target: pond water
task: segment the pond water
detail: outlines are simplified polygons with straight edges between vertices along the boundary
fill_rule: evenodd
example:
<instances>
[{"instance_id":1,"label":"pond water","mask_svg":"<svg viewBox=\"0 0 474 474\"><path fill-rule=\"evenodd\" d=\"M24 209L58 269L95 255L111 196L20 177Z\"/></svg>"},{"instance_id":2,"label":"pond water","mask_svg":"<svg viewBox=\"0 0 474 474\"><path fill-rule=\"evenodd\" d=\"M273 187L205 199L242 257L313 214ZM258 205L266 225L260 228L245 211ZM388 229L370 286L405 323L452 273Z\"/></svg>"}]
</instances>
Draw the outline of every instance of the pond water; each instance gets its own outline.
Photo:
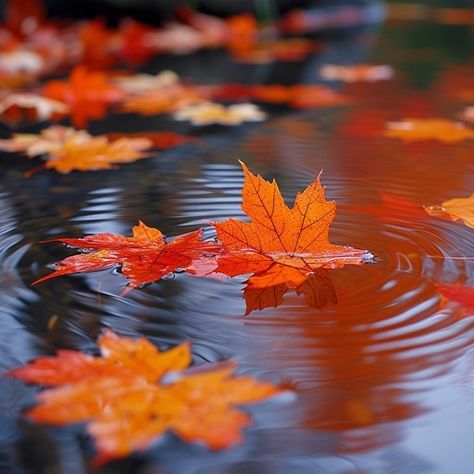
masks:
<instances>
[{"instance_id":1,"label":"pond water","mask_svg":"<svg viewBox=\"0 0 474 474\"><path fill-rule=\"evenodd\" d=\"M406 473L471 474L474 457L472 430L474 423L474 315L453 302L442 306L435 282L474 284L474 261L443 257L474 256L473 228L396 207L380 215L381 192L429 205L474 192L474 165L472 140L448 145L432 141L408 144L373 133L372 124L413 116L456 117L467 104L455 94L461 89L473 86L472 33L468 26L390 21L383 25L331 37L323 52L298 64L244 65L231 62L224 51L199 52L190 56L159 58L144 69L153 73L167 67L197 82L289 83L318 81L317 69L324 63L358 63L391 64L396 70L395 80L351 85L331 84L352 99L347 106L307 111L289 111L270 106L268 122L236 127L194 127L162 117L111 116L90 125L92 133L170 129L199 136L202 140L111 171L58 174L47 170L25 177L33 163L17 157L2 157L0 184L0 287L0 368L5 371L63 347L95 353L97 337L105 327L127 336L143 335L164 349L190 339L195 364L232 359L238 363L238 372L294 388L295 398L269 401L249 408L254 420L239 446L217 454L167 435L147 453L101 467L97 473L171 474ZM370 250L377 263L329 271L338 302L318 309L307 306L303 297L289 291L280 307L255 311L244 318L243 278L220 280L193 277L184 273L120 296L126 280L115 270L69 276L31 287L31 282L47 273L47 265L70 254L63 246L38 242L60 236L75 236L106 231L127 235L139 218L171 237L204 226L206 237L213 234L207 222L244 216L240 208L243 176L237 159L243 159L253 171L278 181L288 203L322 168L327 197L337 202L337 214L330 233L332 242ZM93 444L80 426L61 429L34 425L21 418L21 411L32 403L35 389L17 380L2 378L0 382L0 473L88 473Z\"/></svg>"}]
</instances>

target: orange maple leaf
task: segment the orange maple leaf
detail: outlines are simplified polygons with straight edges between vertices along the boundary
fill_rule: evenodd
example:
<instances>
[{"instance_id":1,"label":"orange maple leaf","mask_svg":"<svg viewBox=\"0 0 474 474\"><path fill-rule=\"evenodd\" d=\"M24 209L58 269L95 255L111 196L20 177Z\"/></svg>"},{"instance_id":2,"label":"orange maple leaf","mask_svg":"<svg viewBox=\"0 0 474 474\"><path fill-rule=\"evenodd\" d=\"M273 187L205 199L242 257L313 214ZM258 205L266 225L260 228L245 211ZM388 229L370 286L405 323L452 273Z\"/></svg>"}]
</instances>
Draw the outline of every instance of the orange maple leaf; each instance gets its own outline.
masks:
<instances>
[{"instance_id":1,"label":"orange maple leaf","mask_svg":"<svg viewBox=\"0 0 474 474\"><path fill-rule=\"evenodd\" d=\"M266 119L266 114L255 105L251 103L243 103L231 105L227 107L218 103L210 102L200 102L202 103L182 107L175 113L174 118L178 120L188 120L194 125L198 126L214 124L229 125L238 125L244 122L258 122Z\"/></svg>"},{"instance_id":2,"label":"orange maple leaf","mask_svg":"<svg viewBox=\"0 0 474 474\"><path fill-rule=\"evenodd\" d=\"M77 127L85 127L89 119L98 119L104 117L108 105L122 99L124 95L123 91L118 87L111 83L107 75L102 72L93 72L82 66L77 66L73 68L67 81L55 80L47 82L43 90L43 96L66 103L70 108L71 119Z\"/></svg>"},{"instance_id":3,"label":"orange maple leaf","mask_svg":"<svg viewBox=\"0 0 474 474\"><path fill-rule=\"evenodd\" d=\"M235 55L240 55L245 54L254 50L258 37L258 25L255 16L247 13L231 17L226 20L228 30L228 35L226 45L229 50Z\"/></svg>"},{"instance_id":4,"label":"orange maple leaf","mask_svg":"<svg viewBox=\"0 0 474 474\"><path fill-rule=\"evenodd\" d=\"M461 122L433 118L429 119L418 119L408 118L401 121L393 122L388 122L386 126L385 136L390 137L399 138L405 141L432 140L438 140L447 143L455 143L470 138L474 138L474 130L467 127Z\"/></svg>"},{"instance_id":5,"label":"orange maple leaf","mask_svg":"<svg viewBox=\"0 0 474 474\"><path fill-rule=\"evenodd\" d=\"M54 169L61 173L68 173L73 170L87 171L91 170L110 169L115 164L135 161L147 156L144 150L151 148L153 144L151 140L144 138L119 138L115 140L109 140L107 136L93 136L84 130L75 130L71 128L60 126L52 126L46 129L42 130L40 134L15 134L12 139L0 140L0 149L15 152L25 152L29 158L46 154L46 160L44 167L48 169Z\"/></svg>"},{"instance_id":6,"label":"orange maple leaf","mask_svg":"<svg viewBox=\"0 0 474 474\"><path fill-rule=\"evenodd\" d=\"M205 98L199 91L192 88L177 84L159 88L154 91L148 91L140 94L132 95L124 100L121 105L122 112L129 112L136 113L147 116L174 112L183 107L202 102Z\"/></svg>"},{"instance_id":7,"label":"orange maple leaf","mask_svg":"<svg viewBox=\"0 0 474 474\"><path fill-rule=\"evenodd\" d=\"M436 217L442 217L446 216L453 221L461 220L469 227L474 228L474 193L465 198L456 198L443 202L441 206L428 206L424 208L427 213Z\"/></svg>"},{"instance_id":8,"label":"orange maple leaf","mask_svg":"<svg viewBox=\"0 0 474 474\"><path fill-rule=\"evenodd\" d=\"M186 269L195 261L215 254L220 250L220 246L214 243L201 240L202 230L195 231L178 237L169 243L165 242L163 234L157 229L148 227L141 221L133 228L131 237L108 233L104 233L87 236L83 238L59 238L53 240L76 248L83 249L87 252L71 256L58 263L54 272L45 276L34 282L36 284L49 279L68 274L100 270L116 265L120 265L123 275L129 279L129 290L156 281L178 269Z\"/></svg>"},{"instance_id":9,"label":"orange maple leaf","mask_svg":"<svg viewBox=\"0 0 474 474\"><path fill-rule=\"evenodd\" d=\"M335 203L324 199L324 189L321 185L318 177L301 193L297 194L293 208L287 208L276 182L269 183L260 176L254 176L242 162L245 178L242 194L243 198L242 208L252 222L244 222L232 219L219 223L212 223L223 246L216 271L231 276L253 273L248 282L248 288L265 288L282 284L297 289L307 281L308 275L320 268L339 268L347 264L362 264L372 257L369 251L331 244L328 239L329 227L335 216Z\"/></svg>"},{"instance_id":10,"label":"orange maple leaf","mask_svg":"<svg viewBox=\"0 0 474 474\"><path fill-rule=\"evenodd\" d=\"M190 345L185 343L165 352L161 352L145 338L134 339L122 338L107 330L98 342L102 357L94 357L75 351L59 351L57 357L41 357L27 365L11 371L9 375L29 382L58 387L42 392L39 396L39 404L28 412L27 416L38 422L60 425L87 421L87 430L95 438L98 452L97 462L104 462L114 458L127 456L134 451L144 451L158 437L170 430L187 442L200 442L212 449L224 449L241 441L241 429L251 423L250 417L234 406L257 402L277 394L279 390L269 383L256 381L250 377L232 376L234 365L210 364L202 370L183 371L191 362ZM166 380L166 375L171 372L173 376Z\"/></svg>"}]
</instances>

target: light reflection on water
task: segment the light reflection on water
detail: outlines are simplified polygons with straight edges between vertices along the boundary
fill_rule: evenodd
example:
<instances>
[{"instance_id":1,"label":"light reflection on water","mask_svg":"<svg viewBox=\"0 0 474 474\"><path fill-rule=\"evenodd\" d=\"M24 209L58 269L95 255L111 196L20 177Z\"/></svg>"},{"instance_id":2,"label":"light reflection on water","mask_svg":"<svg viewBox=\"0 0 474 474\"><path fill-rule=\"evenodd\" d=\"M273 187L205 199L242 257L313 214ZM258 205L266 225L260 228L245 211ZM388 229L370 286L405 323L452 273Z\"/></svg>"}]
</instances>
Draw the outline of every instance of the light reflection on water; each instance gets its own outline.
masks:
<instances>
[{"instance_id":1,"label":"light reflection on water","mask_svg":"<svg viewBox=\"0 0 474 474\"><path fill-rule=\"evenodd\" d=\"M469 474L473 457L468 429L474 421L473 351L474 319L454 303L441 307L434 281L472 283L473 262L438 258L453 255L474 255L472 229L423 215L411 216L402 210L380 211L380 191L402 196L419 204L436 204L449 197L468 195L474 189L472 150L466 142L450 147L433 143L409 145L375 136L357 136L346 131L363 119L360 106L334 110L279 114L267 124L243 127L238 131L212 132L210 139L107 173L77 173L61 176L48 172L25 179L22 174L28 165L15 162L1 178L0 256L3 268L0 278L2 369L8 369L39 355L67 347L93 352L100 328L109 327L123 335L143 334L163 348L191 339L195 363L235 358L240 372L292 386L299 397L293 402L272 401L251 409L256 423L247 430L244 444L228 452L215 454L196 446L186 446L169 435L141 462L134 459L103 468L102 472L179 473L379 473L384 472ZM56 245L36 243L60 235L75 236L103 231L128 234L138 218L171 236L205 226L205 237L214 235L207 222L243 216L240 209L242 173L236 158L242 159L256 172L278 180L288 202L322 169L328 197L338 203L337 216L331 231L332 242L370 250L376 257L377 264L328 271L339 302L317 309L306 306L304 298L289 291L280 307L256 311L244 319L245 305L242 296L243 278L222 281L179 275L120 297L125 279L113 270L61 278L30 289L30 282L44 274L48 264L67 255L69 251ZM7 454L0 461L12 472L35 472L35 459L45 472L85 472L91 445L78 435L80 429L49 430L43 427L15 426L19 408L27 404L32 390L19 383L2 380L1 407L9 421L0 437ZM393 101L407 89L421 101L432 103L447 116L451 109L432 92L413 91L403 78L376 88L360 86L358 100L379 110L380 120L403 116L405 106ZM28 447L36 443L50 454L42 457L36 449L26 462ZM47 328L55 315L58 323Z\"/></svg>"}]
</instances>

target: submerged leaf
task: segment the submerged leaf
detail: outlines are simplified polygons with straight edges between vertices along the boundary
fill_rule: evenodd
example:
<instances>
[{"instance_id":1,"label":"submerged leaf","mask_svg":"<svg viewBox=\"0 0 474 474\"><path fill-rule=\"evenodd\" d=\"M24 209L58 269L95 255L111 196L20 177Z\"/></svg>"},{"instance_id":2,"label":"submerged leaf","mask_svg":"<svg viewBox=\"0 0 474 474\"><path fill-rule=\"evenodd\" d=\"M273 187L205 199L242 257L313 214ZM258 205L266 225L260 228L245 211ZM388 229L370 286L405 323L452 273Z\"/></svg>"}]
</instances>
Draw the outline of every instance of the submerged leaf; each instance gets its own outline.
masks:
<instances>
[{"instance_id":1,"label":"submerged leaf","mask_svg":"<svg viewBox=\"0 0 474 474\"><path fill-rule=\"evenodd\" d=\"M186 343L162 353L145 338L134 339L122 338L108 330L98 341L102 357L92 357L76 351L60 351L56 357L41 357L27 365L11 371L9 375L29 382L58 387L40 392L38 405L27 413L28 417L38 422L62 425L79 422L87 422L87 430L95 438L98 454L97 461L102 462L147 449L154 440L169 430L188 442L201 442L211 449L225 449L241 441L241 430L251 422L250 417L234 406L258 402L279 393L279 389L266 382L258 382L250 377L232 376L234 367L211 364L203 370L182 371L191 363L190 346ZM168 382L165 376L171 372L175 374Z\"/></svg>"},{"instance_id":2,"label":"submerged leaf","mask_svg":"<svg viewBox=\"0 0 474 474\"><path fill-rule=\"evenodd\" d=\"M128 287L133 288L157 281L179 269L186 269L192 265L194 261L216 254L220 249L219 245L201 240L201 230L180 236L168 243L164 241L164 235L157 229L148 227L142 222L133 228L132 238L110 233L105 233L87 236L83 238L59 238L54 240L75 248L82 249L87 252L71 256L58 263L54 272L36 281L35 284L53 278L74 273L100 270L116 265L120 265L123 275L129 279Z\"/></svg>"}]
</instances>

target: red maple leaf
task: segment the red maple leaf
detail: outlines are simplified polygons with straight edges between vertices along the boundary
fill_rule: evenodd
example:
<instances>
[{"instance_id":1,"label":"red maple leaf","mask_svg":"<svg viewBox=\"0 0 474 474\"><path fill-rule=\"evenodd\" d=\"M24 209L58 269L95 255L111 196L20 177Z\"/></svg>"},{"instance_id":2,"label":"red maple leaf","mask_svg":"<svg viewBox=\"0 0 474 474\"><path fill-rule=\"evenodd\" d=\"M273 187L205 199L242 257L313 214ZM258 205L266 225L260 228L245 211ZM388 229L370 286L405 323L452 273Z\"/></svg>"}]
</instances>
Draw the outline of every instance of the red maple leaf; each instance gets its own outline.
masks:
<instances>
[{"instance_id":1,"label":"red maple leaf","mask_svg":"<svg viewBox=\"0 0 474 474\"><path fill-rule=\"evenodd\" d=\"M63 275L100 270L116 265L120 265L123 275L129 279L128 287L132 289L158 280L178 269L186 270L196 260L214 255L220 250L220 246L214 243L201 240L201 230L196 231L180 236L168 243L164 239L163 235L158 229L147 227L141 220L138 225L134 227L132 238L110 233L103 233L82 238L59 238L54 240L79 249L83 249L87 252L68 257L58 263L54 272L36 280L34 284Z\"/></svg>"}]
</instances>

